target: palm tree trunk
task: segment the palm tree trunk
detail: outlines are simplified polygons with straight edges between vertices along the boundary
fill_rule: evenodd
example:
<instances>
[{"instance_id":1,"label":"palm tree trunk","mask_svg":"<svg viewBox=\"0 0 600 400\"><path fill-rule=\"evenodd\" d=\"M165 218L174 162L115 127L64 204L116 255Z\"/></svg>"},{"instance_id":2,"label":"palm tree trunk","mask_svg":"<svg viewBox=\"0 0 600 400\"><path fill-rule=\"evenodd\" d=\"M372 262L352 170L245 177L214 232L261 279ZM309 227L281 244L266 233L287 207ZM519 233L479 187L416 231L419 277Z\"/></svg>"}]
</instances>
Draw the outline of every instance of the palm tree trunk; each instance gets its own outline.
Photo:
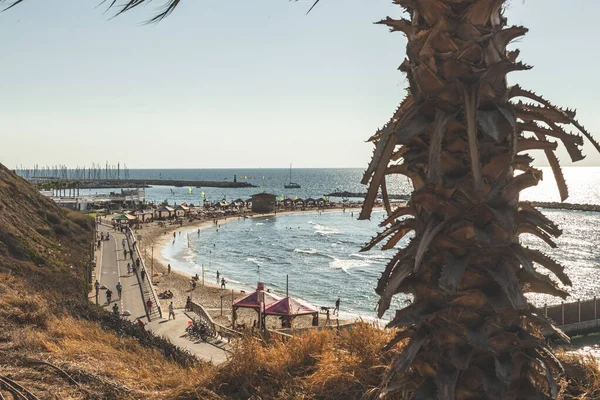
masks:
<instances>
[{"instance_id":1,"label":"palm tree trunk","mask_svg":"<svg viewBox=\"0 0 600 400\"><path fill-rule=\"evenodd\" d=\"M554 151L558 145L547 137L558 138L565 146L574 162L583 158L579 149L583 137L566 132L559 124L572 124L591 140L590 135L574 119L574 111L560 109L531 92L507 85L507 73L531 68L517 61L518 51L507 51L508 42L527 33L524 27L507 27L502 11L504 0L397 0L412 18L396 20L389 18L380 22L408 36L407 58L399 68L408 75L409 86L408 94L389 122L371 138L375 145L374 156L362 182L370 186L360 218L369 218L380 187L386 200L385 180L388 175L401 174L410 177L414 190L407 205L393 210L383 225L386 229L365 246L365 250L388 238L382 249L394 248L411 230L416 235L405 248L399 248L380 278L376 291L381 296L378 308L380 317L389 308L392 297L398 293L412 294L414 302L396 313L388 326L401 329L392 344L408 338L404 352L390 369L384 384L385 393L400 389L407 399L553 399L558 397L558 380L562 367L544 341L541 328L569 340L526 301L524 292L546 293L564 298L568 295L555 281L537 271L544 266L566 285L571 283L560 265L541 253L521 246L519 236L524 233L534 234L555 248L552 237L559 237L561 230L528 203L519 202L519 194L523 189L537 185L543 174L530 166L533 158L521 152L532 149L544 149L556 176L563 201L568 194ZM517 97L533 100L533 104L513 101Z\"/></svg>"}]
</instances>

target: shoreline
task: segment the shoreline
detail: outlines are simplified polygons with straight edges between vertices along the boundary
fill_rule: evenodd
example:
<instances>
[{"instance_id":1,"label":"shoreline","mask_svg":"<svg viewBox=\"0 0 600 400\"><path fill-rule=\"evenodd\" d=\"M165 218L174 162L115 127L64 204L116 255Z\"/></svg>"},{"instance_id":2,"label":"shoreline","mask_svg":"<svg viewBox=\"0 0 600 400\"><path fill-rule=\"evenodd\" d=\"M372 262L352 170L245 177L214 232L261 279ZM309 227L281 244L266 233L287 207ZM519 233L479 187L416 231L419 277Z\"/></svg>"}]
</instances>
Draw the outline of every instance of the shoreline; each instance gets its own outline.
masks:
<instances>
[{"instance_id":1,"label":"shoreline","mask_svg":"<svg viewBox=\"0 0 600 400\"><path fill-rule=\"evenodd\" d=\"M144 224L142 229L136 230L134 234L142 234L142 245L146 267L150 267L152 263L149 248L157 247L158 253L153 255L154 274L152 278L157 294L167 290L172 291L174 295L172 299L160 299L161 306L167 308L171 300L175 308L183 309L189 295L194 302L200 302L216 323L226 326L231 326L231 311L232 299L236 299L246 293L251 293L253 289L249 284L246 288L232 287L221 289L211 272L210 278L205 277L205 285L202 287L202 279L199 280L196 289L192 291L191 286L192 274L172 268L170 274L167 273L167 265L171 262L163 256L163 250L172 240L174 232L190 232L198 229L205 230L214 224L214 219L201 221L185 222L181 225L160 227L156 222ZM319 212L325 213L344 212L339 208L320 210L296 210L265 214L255 214L246 216L251 219L281 215L315 214ZM254 310L244 309L238 309L236 323L247 326L252 326L256 314ZM351 323L365 317L357 316L349 316L342 318L332 315L331 325ZM294 328L303 328L311 326L312 316L299 316L294 319ZM239 220L239 216L229 216L216 219L219 225ZM267 320L267 326L271 329L280 329L279 320L273 317ZM359 211L361 207L348 207L345 211L354 212ZM319 320L321 326L324 322L324 316L320 315Z\"/></svg>"}]
</instances>

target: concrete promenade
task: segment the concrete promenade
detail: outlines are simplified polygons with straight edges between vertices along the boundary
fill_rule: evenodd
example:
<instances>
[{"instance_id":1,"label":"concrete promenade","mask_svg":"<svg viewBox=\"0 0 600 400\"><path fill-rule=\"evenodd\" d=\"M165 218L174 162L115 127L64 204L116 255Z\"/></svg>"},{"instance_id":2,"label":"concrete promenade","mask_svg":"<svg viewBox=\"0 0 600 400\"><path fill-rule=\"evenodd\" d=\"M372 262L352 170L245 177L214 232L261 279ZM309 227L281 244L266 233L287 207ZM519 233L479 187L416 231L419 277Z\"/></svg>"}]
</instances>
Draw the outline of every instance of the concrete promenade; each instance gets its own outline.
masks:
<instances>
[{"instance_id":1,"label":"concrete promenade","mask_svg":"<svg viewBox=\"0 0 600 400\"><path fill-rule=\"evenodd\" d=\"M159 336L165 337L174 344L189 351L200 359L218 364L226 361L230 346L227 342L220 339L213 339L206 342L191 341L185 334L185 330L191 320L182 310L175 310L176 318L168 320L168 308L163 310L163 318L159 315L158 307L154 304L149 313L146 313L145 301L149 298L154 302L151 295L150 281L151 277L147 273L144 280L141 279L141 270L137 274L127 273L127 263L132 264L137 258L135 251L133 260L130 255L131 248L124 234L105 225L100 225L98 235L110 233L110 240L103 240L98 255L96 271L96 277L101 285L111 290L113 294L110 305L106 301L106 289L99 290L98 303L111 312L115 302L118 306L121 316L132 321L140 319L146 324L146 328ZM122 298L118 296L116 286L120 280L122 287ZM95 303L96 299L94 289L93 288L89 300ZM123 238L125 240L126 258L123 252Z\"/></svg>"}]
</instances>

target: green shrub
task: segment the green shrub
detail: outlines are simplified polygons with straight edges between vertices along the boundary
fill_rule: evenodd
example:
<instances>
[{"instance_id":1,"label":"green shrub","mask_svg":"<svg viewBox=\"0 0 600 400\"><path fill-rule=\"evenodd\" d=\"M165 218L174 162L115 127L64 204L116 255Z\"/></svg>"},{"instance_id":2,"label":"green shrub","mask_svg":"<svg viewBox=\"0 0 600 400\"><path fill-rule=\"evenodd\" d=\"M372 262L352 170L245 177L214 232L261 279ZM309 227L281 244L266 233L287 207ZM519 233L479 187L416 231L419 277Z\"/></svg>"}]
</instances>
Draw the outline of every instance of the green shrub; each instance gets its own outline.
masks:
<instances>
[{"instance_id":1,"label":"green shrub","mask_svg":"<svg viewBox=\"0 0 600 400\"><path fill-rule=\"evenodd\" d=\"M70 236L70 232L69 232L68 228L65 227L61 225L56 225L52 227L54 228L53 229L56 234L60 236L64 236L66 237Z\"/></svg>"},{"instance_id":2,"label":"green shrub","mask_svg":"<svg viewBox=\"0 0 600 400\"><path fill-rule=\"evenodd\" d=\"M47 220L53 225L60 224L61 220L61 219L58 215L54 213L48 212L46 215Z\"/></svg>"},{"instance_id":3,"label":"green shrub","mask_svg":"<svg viewBox=\"0 0 600 400\"><path fill-rule=\"evenodd\" d=\"M52 230L48 228L43 227L41 228L37 228L36 231L41 235L46 237L50 237L54 235L53 234Z\"/></svg>"}]
</instances>

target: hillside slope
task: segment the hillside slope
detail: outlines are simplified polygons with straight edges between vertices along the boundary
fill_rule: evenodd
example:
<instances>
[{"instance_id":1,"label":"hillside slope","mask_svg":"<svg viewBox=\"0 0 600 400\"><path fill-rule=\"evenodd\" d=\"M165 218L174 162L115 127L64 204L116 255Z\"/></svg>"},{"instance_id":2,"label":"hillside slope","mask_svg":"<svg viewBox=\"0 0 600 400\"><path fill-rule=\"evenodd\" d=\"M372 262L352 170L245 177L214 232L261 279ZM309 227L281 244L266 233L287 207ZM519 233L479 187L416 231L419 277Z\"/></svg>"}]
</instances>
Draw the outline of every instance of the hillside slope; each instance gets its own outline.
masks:
<instances>
[{"instance_id":1,"label":"hillside slope","mask_svg":"<svg viewBox=\"0 0 600 400\"><path fill-rule=\"evenodd\" d=\"M0 164L0 394L9 399L11 381L29 390L39 399L128 398L162 398L169 397L209 374L212 370L163 340L137 328L128 322L114 317L88 302L84 281L84 265L89 261L93 234L93 219L61 208L43 196L28 183ZM60 367L63 372L49 364Z\"/></svg>"}]
</instances>

